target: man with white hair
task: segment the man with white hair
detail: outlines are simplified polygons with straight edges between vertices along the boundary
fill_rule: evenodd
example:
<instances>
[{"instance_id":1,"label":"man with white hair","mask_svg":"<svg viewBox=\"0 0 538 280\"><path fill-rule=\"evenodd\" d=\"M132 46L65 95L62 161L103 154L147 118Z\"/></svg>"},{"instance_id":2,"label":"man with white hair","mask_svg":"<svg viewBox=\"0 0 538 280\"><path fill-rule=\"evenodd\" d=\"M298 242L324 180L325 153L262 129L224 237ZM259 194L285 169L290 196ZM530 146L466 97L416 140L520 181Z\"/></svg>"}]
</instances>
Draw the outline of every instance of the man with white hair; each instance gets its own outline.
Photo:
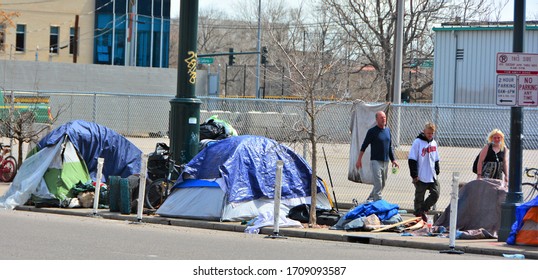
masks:
<instances>
[{"instance_id":1,"label":"man with white hair","mask_svg":"<svg viewBox=\"0 0 538 280\"><path fill-rule=\"evenodd\" d=\"M367 200L368 201L376 201L382 199L382 192L385 186L388 172L388 163L391 162L393 167L399 168L399 166L395 159L392 146L390 130L386 125L387 120L385 112L379 111L375 113L376 125L368 130L360 150L359 156L356 165L357 169L362 168L362 158L366 149L370 145L371 149L370 162L371 168L373 175L373 188Z\"/></svg>"}]
</instances>

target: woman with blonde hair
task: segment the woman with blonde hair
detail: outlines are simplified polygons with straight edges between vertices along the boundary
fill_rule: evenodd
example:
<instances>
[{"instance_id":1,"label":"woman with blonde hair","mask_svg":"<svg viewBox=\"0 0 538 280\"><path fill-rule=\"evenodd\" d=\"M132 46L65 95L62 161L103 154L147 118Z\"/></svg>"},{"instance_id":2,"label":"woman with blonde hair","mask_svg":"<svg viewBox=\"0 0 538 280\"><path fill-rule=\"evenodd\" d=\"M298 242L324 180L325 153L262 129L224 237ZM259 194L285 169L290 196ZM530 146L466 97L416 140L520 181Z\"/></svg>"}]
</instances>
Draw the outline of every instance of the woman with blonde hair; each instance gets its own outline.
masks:
<instances>
[{"instance_id":1,"label":"woman with blonde hair","mask_svg":"<svg viewBox=\"0 0 538 280\"><path fill-rule=\"evenodd\" d=\"M477 167L477 179L487 178L494 179L503 179L507 184L508 180L508 155L509 151L505 144L505 134L499 129L494 129L489 134L487 140L488 143L483 147L479 155Z\"/></svg>"}]
</instances>

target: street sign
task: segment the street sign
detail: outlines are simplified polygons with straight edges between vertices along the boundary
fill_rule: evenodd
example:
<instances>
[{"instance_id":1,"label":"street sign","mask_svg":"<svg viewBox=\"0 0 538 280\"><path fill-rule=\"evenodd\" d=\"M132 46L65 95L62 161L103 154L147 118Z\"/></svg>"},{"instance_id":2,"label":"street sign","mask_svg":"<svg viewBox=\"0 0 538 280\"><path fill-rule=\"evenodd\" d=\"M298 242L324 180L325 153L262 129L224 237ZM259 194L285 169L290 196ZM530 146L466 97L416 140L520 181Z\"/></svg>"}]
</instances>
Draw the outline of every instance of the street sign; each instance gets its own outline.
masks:
<instances>
[{"instance_id":1,"label":"street sign","mask_svg":"<svg viewBox=\"0 0 538 280\"><path fill-rule=\"evenodd\" d=\"M517 90L517 84L518 80L516 75L497 75L497 84L496 88L497 96L497 105L504 106L516 106Z\"/></svg>"},{"instance_id":2,"label":"street sign","mask_svg":"<svg viewBox=\"0 0 538 280\"><path fill-rule=\"evenodd\" d=\"M425 68L433 68L433 61L431 60L426 60L424 61L423 61L421 65L420 66L420 67Z\"/></svg>"},{"instance_id":3,"label":"street sign","mask_svg":"<svg viewBox=\"0 0 538 280\"><path fill-rule=\"evenodd\" d=\"M538 54L522 53L497 53L496 60L496 73L502 75L497 75L497 85L496 89L497 97L497 105L506 106L538 106Z\"/></svg>"},{"instance_id":4,"label":"street sign","mask_svg":"<svg viewBox=\"0 0 538 280\"><path fill-rule=\"evenodd\" d=\"M212 64L214 62L214 58L212 57L198 57L198 63L201 64Z\"/></svg>"},{"instance_id":5,"label":"street sign","mask_svg":"<svg viewBox=\"0 0 538 280\"><path fill-rule=\"evenodd\" d=\"M535 76L527 75L519 75L518 84L518 106L538 106L538 76L534 75Z\"/></svg>"},{"instance_id":6,"label":"street sign","mask_svg":"<svg viewBox=\"0 0 538 280\"><path fill-rule=\"evenodd\" d=\"M538 75L538 54L522 53L497 53L496 66L496 70L497 74L517 74Z\"/></svg>"}]
</instances>

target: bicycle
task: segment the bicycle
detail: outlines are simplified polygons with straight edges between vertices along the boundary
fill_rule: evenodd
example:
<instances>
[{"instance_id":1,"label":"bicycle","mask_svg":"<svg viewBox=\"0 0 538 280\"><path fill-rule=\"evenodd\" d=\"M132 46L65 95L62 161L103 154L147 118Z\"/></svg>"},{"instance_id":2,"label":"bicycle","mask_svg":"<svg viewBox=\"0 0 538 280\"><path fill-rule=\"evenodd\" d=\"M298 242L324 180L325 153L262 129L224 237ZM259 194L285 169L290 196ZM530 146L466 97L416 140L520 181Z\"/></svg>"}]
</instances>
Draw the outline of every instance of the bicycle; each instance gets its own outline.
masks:
<instances>
[{"instance_id":1,"label":"bicycle","mask_svg":"<svg viewBox=\"0 0 538 280\"><path fill-rule=\"evenodd\" d=\"M152 158L151 164L148 163L148 171L150 178L152 181L150 185L146 188L145 201L145 205L147 208L155 210L163 203L170 194L173 186L180 174L181 166L175 164L175 162L171 157L168 146L164 143L157 143L155 151L150 155Z\"/></svg>"},{"instance_id":2,"label":"bicycle","mask_svg":"<svg viewBox=\"0 0 538 280\"><path fill-rule=\"evenodd\" d=\"M16 159L11 155L11 146L0 143L1 152L0 153L0 181L5 182L12 182L17 173L17 167L18 167Z\"/></svg>"},{"instance_id":3,"label":"bicycle","mask_svg":"<svg viewBox=\"0 0 538 280\"><path fill-rule=\"evenodd\" d=\"M538 195L538 168L525 168L524 171L527 177L534 178L534 182L526 182L522 183L521 192L522 190L524 202L527 202L531 200Z\"/></svg>"}]
</instances>

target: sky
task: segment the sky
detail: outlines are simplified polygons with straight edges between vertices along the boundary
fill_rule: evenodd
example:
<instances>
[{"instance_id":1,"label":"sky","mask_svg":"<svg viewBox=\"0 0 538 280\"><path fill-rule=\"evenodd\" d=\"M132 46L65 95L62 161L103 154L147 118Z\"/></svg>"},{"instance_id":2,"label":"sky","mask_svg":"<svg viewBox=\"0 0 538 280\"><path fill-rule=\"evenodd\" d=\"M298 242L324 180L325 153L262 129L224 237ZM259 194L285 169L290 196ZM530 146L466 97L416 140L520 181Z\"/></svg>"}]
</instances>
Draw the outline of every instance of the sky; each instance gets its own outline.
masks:
<instances>
[{"instance_id":1,"label":"sky","mask_svg":"<svg viewBox=\"0 0 538 280\"><path fill-rule=\"evenodd\" d=\"M199 9L214 7L220 10L222 10L229 14L229 15L233 13L232 6L230 3L238 2L233 0L199 0ZM513 6L514 0L510 0L508 4L503 11L502 21L509 21L513 20L514 8ZM538 15L538 0L526 0L526 10L527 14ZM171 16L177 15L179 18L179 6L180 0L171 0ZM264 1L271 1L269 0L262 0L262 6ZM251 0L256 2L259 0ZM296 1L298 0L291 0Z\"/></svg>"}]
</instances>

